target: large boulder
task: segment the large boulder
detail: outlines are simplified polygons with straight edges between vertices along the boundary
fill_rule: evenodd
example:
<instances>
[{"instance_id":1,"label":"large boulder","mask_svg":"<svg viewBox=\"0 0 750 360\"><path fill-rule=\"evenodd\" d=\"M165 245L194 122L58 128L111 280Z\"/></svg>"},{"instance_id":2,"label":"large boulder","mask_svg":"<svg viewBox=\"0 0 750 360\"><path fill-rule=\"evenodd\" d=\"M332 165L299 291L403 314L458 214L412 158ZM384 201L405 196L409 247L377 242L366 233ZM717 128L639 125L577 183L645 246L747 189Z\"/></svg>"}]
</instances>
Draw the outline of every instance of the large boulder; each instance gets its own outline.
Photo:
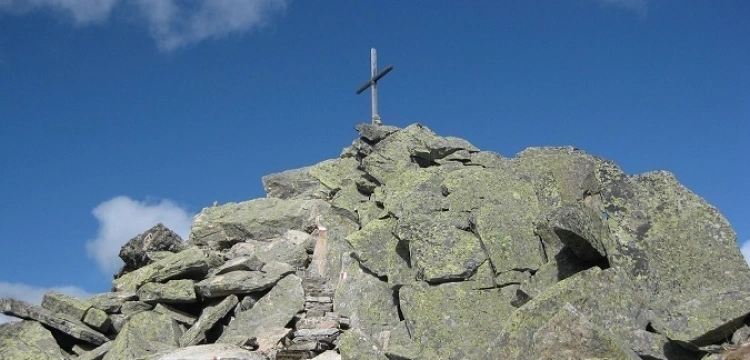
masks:
<instances>
[{"instance_id":1,"label":"large boulder","mask_svg":"<svg viewBox=\"0 0 750 360\"><path fill-rule=\"evenodd\" d=\"M150 263L154 260L151 256L153 252L165 251L172 252L178 252L184 250L186 246L181 237L165 226L160 222L157 225L128 241L121 249L118 256L123 260L124 264L119 273L120 276L144 266Z\"/></svg>"},{"instance_id":2,"label":"large boulder","mask_svg":"<svg viewBox=\"0 0 750 360\"><path fill-rule=\"evenodd\" d=\"M275 339L274 345L289 332L285 330L286 326L298 312L303 310L305 303L305 297L300 278L294 275L288 275L282 279L263 297L249 310L239 312L236 317L225 330L217 341L218 343L231 344L241 346L251 345L269 333L282 334ZM264 351L270 349L258 349Z\"/></svg>"},{"instance_id":3,"label":"large boulder","mask_svg":"<svg viewBox=\"0 0 750 360\"><path fill-rule=\"evenodd\" d=\"M111 348L104 357L103 360L127 360L138 359L155 353L161 351L173 349L179 346L178 341L182 334L182 330L176 321L167 315L156 312L148 311L144 311L133 315L125 325L114 341Z\"/></svg>"},{"instance_id":4,"label":"large boulder","mask_svg":"<svg viewBox=\"0 0 750 360\"><path fill-rule=\"evenodd\" d=\"M49 330L47 329L38 322L32 321L21 321L0 325L0 360L61 360L65 359L62 350Z\"/></svg>"},{"instance_id":5,"label":"large boulder","mask_svg":"<svg viewBox=\"0 0 750 360\"><path fill-rule=\"evenodd\" d=\"M208 273L210 269L220 266L224 261L221 255L213 251L193 247L178 253L173 254L165 258L126 274L121 277L114 280L113 285L114 289L118 291L136 291L139 287L148 282L164 282L175 279L201 279Z\"/></svg>"}]
</instances>

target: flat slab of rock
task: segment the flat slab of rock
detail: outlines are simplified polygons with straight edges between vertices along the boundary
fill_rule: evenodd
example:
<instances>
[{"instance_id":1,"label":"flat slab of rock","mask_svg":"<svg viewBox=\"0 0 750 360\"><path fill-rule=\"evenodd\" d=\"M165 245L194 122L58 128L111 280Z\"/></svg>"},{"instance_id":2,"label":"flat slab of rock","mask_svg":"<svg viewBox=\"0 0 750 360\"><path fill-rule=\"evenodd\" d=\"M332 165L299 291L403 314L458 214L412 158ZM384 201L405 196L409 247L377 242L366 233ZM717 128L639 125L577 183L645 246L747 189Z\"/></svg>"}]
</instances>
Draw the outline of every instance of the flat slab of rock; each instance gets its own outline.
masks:
<instances>
[{"instance_id":1,"label":"flat slab of rock","mask_svg":"<svg viewBox=\"0 0 750 360\"><path fill-rule=\"evenodd\" d=\"M81 320L83 319L88 309L92 307L92 304L80 299L75 298L55 291L48 291L44 296L41 305L44 308L56 313L61 313L69 315L74 318Z\"/></svg>"},{"instance_id":2,"label":"flat slab of rock","mask_svg":"<svg viewBox=\"0 0 750 360\"><path fill-rule=\"evenodd\" d=\"M662 319L656 319L651 323L655 329L672 340L693 349L731 338L734 331L742 326L744 320L750 311L750 291L732 291L720 294L707 294L699 298L694 299L670 309L667 316Z\"/></svg>"},{"instance_id":3,"label":"flat slab of rock","mask_svg":"<svg viewBox=\"0 0 750 360\"><path fill-rule=\"evenodd\" d=\"M286 324L299 312L303 310L305 302L304 294L300 278L292 274L280 280L273 289L256 303L254 307L244 312L240 312L216 342L243 346L251 340L261 338L264 334L284 329Z\"/></svg>"},{"instance_id":4,"label":"flat slab of rock","mask_svg":"<svg viewBox=\"0 0 750 360\"><path fill-rule=\"evenodd\" d=\"M215 324L229 313L239 302L236 295L231 294L224 299L210 304L204 308L199 318L180 338L179 343L181 347L196 345L205 339L205 333L215 326Z\"/></svg>"},{"instance_id":5,"label":"flat slab of rock","mask_svg":"<svg viewBox=\"0 0 750 360\"><path fill-rule=\"evenodd\" d=\"M207 344L203 345L191 346L176 350L164 352L150 357L149 360L201 360L216 359L239 360L265 360L267 358L255 352L246 350L234 345L226 344Z\"/></svg>"},{"instance_id":6,"label":"flat slab of rock","mask_svg":"<svg viewBox=\"0 0 750 360\"><path fill-rule=\"evenodd\" d=\"M104 311L110 314L119 312L123 303L132 300L136 300L137 296L135 292L130 292L123 291L119 292L108 292L95 295L86 300L91 303L93 307Z\"/></svg>"},{"instance_id":7,"label":"flat slab of rock","mask_svg":"<svg viewBox=\"0 0 750 360\"><path fill-rule=\"evenodd\" d=\"M181 252L172 255L126 274L112 282L114 287L117 291L135 291L142 285L148 282L163 282L174 279L191 279L202 278L208 273L209 269L220 266L223 262L223 258L217 252L195 248L190 248Z\"/></svg>"},{"instance_id":8,"label":"flat slab of rock","mask_svg":"<svg viewBox=\"0 0 750 360\"><path fill-rule=\"evenodd\" d=\"M532 336L532 348L527 350L527 358L543 360L574 359L640 360L641 358L617 339L612 337L611 333L590 322L583 314L570 304L566 303L561 310ZM502 355L501 349L497 355Z\"/></svg>"},{"instance_id":9,"label":"flat slab of rock","mask_svg":"<svg viewBox=\"0 0 750 360\"><path fill-rule=\"evenodd\" d=\"M246 294L263 290L270 288L283 276L294 272L294 268L287 264L275 262L270 262L264 266L262 271L235 271L214 276L199 282L195 284L195 290L200 296L209 298L225 296L231 294Z\"/></svg>"},{"instance_id":10,"label":"flat slab of rock","mask_svg":"<svg viewBox=\"0 0 750 360\"><path fill-rule=\"evenodd\" d=\"M133 315L120 332L117 337L113 342L112 348L108 351L102 360L126 360L137 359L148 356L157 352L166 350L170 350L178 347L178 341L183 332L180 327L170 316L163 314L149 311L145 311Z\"/></svg>"},{"instance_id":11,"label":"flat slab of rock","mask_svg":"<svg viewBox=\"0 0 750 360\"><path fill-rule=\"evenodd\" d=\"M7 299L0 299L0 313L24 319L35 320L43 324L58 330L82 341L96 345L100 345L111 340L99 332L90 328L80 321L72 317L56 313L44 308L18 300L6 298Z\"/></svg>"},{"instance_id":12,"label":"flat slab of rock","mask_svg":"<svg viewBox=\"0 0 750 360\"><path fill-rule=\"evenodd\" d=\"M172 280L165 283L155 283L151 282L143 285L139 288L137 292L139 300L147 302L170 303L193 303L197 301L194 284L193 280L185 279L183 280Z\"/></svg>"},{"instance_id":13,"label":"flat slab of rock","mask_svg":"<svg viewBox=\"0 0 750 360\"><path fill-rule=\"evenodd\" d=\"M0 325L0 359L5 360L25 359L44 360L60 360L65 359L61 350L51 332L36 321L22 321L13 323Z\"/></svg>"}]
</instances>

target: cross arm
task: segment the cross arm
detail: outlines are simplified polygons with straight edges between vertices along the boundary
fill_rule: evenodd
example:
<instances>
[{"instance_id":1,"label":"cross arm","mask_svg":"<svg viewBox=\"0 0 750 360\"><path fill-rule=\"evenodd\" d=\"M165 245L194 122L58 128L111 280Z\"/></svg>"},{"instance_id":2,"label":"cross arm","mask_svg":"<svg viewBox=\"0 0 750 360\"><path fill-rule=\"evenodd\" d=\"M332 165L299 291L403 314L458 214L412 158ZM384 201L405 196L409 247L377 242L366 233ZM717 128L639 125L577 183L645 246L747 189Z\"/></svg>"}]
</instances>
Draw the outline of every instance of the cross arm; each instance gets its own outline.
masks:
<instances>
[{"instance_id":1,"label":"cross arm","mask_svg":"<svg viewBox=\"0 0 750 360\"><path fill-rule=\"evenodd\" d=\"M356 90L356 94L360 94L368 88L375 83L393 69L394 65L392 64L390 65L389 65L376 75L369 80L359 88Z\"/></svg>"}]
</instances>

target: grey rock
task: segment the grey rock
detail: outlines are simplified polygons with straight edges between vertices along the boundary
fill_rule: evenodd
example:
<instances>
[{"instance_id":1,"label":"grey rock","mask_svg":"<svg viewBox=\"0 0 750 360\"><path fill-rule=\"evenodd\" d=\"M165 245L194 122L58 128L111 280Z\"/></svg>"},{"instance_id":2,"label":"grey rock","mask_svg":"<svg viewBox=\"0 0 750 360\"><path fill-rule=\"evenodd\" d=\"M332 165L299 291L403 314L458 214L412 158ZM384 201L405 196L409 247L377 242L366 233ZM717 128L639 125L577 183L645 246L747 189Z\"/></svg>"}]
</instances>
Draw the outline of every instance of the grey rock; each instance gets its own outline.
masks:
<instances>
[{"instance_id":1,"label":"grey rock","mask_svg":"<svg viewBox=\"0 0 750 360\"><path fill-rule=\"evenodd\" d=\"M186 279L184 280L171 280L164 283L158 283L150 282L143 285L137 290L138 297L140 301L148 302L171 303L193 303L197 301L195 290L195 286L193 280Z\"/></svg>"},{"instance_id":2,"label":"grey rock","mask_svg":"<svg viewBox=\"0 0 750 360\"><path fill-rule=\"evenodd\" d=\"M184 250L186 246L181 237L169 229L160 222L157 225L128 241L121 249L118 256L123 260L124 265L120 272L120 276L144 266L152 262L152 260L149 255L150 252L161 251L178 252Z\"/></svg>"},{"instance_id":3,"label":"grey rock","mask_svg":"<svg viewBox=\"0 0 750 360\"><path fill-rule=\"evenodd\" d=\"M233 344L243 346L267 333L276 332L284 329L286 324L299 312L304 308L304 295L300 278L294 275L289 275L284 278L267 294L256 303L254 307L237 315L217 341L217 343ZM280 336L276 341L281 340Z\"/></svg>"},{"instance_id":4,"label":"grey rock","mask_svg":"<svg viewBox=\"0 0 750 360\"><path fill-rule=\"evenodd\" d=\"M536 331L532 337L532 347L526 350L525 359L532 358L542 360L571 359L575 358L582 359L640 360L641 358L610 333L589 321L584 315L569 303L566 303L560 311L555 315L541 328Z\"/></svg>"},{"instance_id":5,"label":"grey rock","mask_svg":"<svg viewBox=\"0 0 750 360\"><path fill-rule=\"evenodd\" d=\"M109 342L104 344L86 352L79 355L75 360L99 360L103 359L107 352L112 348L113 342Z\"/></svg>"},{"instance_id":6,"label":"grey rock","mask_svg":"<svg viewBox=\"0 0 750 360\"><path fill-rule=\"evenodd\" d=\"M109 314L118 313L122 305L126 301L137 300L137 296L135 292L127 292L123 291L121 292L111 292L98 294L91 297L86 300L87 302L91 303L93 307L104 311Z\"/></svg>"},{"instance_id":7,"label":"grey rock","mask_svg":"<svg viewBox=\"0 0 750 360\"><path fill-rule=\"evenodd\" d=\"M331 350L327 350L313 358L311 359L314 360L341 360L341 355L335 351Z\"/></svg>"},{"instance_id":8,"label":"grey rock","mask_svg":"<svg viewBox=\"0 0 750 360\"><path fill-rule=\"evenodd\" d=\"M365 225L358 231L349 235L347 240L354 250L354 255L362 266L378 276L387 278L390 283L406 283L414 280L417 274L409 268L410 257L409 244L397 238L393 233L397 221L393 219L384 219L382 220L374 220Z\"/></svg>"},{"instance_id":9,"label":"grey rock","mask_svg":"<svg viewBox=\"0 0 750 360\"><path fill-rule=\"evenodd\" d=\"M395 132L401 130L397 127L393 126L380 125L376 125L365 123L359 123L355 128L359 133L361 137L365 139L369 142L373 144L379 142L387 137L391 134Z\"/></svg>"},{"instance_id":10,"label":"grey rock","mask_svg":"<svg viewBox=\"0 0 750 360\"><path fill-rule=\"evenodd\" d=\"M85 324L98 331L102 333L107 333L111 326L111 320L106 312L92 307L88 309L84 316L83 321Z\"/></svg>"},{"instance_id":11,"label":"grey rock","mask_svg":"<svg viewBox=\"0 0 750 360\"><path fill-rule=\"evenodd\" d=\"M77 319L64 314L54 313L51 311L38 306L17 300L5 298L7 299L0 299L0 312L12 316L25 319L38 321L43 324L67 334L76 339L96 345L100 345L110 340L107 337L100 333L90 328Z\"/></svg>"},{"instance_id":12,"label":"grey rock","mask_svg":"<svg viewBox=\"0 0 750 360\"><path fill-rule=\"evenodd\" d=\"M750 312L750 291L731 291L726 293L716 294L705 294L668 310L665 316L657 317L652 323L652 327L670 339L676 341L690 349L695 349L731 338L735 330L741 327L746 317Z\"/></svg>"},{"instance_id":13,"label":"grey rock","mask_svg":"<svg viewBox=\"0 0 750 360\"><path fill-rule=\"evenodd\" d=\"M564 244L571 248L576 255L581 259L588 262L597 263L607 260L607 251L605 246L611 246L608 238L609 230L601 217L601 212L590 208L579 202L574 204L565 205L550 212L547 216L552 228Z\"/></svg>"},{"instance_id":14,"label":"grey rock","mask_svg":"<svg viewBox=\"0 0 750 360\"><path fill-rule=\"evenodd\" d=\"M44 308L56 313L60 313L68 315L76 319L81 320L83 319L88 309L92 308L92 304L82 300L54 291L48 291L44 296L41 305Z\"/></svg>"},{"instance_id":15,"label":"grey rock","mask_svg":"<svg viewBox=\"0 0 750 360\"><path fill-rule=\"evenodd\" d=\"M50 331L35 321L21 321L12 323L0 325L0 359L5 360L60 360L65 359L62 351Z\"/></svg>"},{"instance_id":16,"label":"grey rock","mask_svg":"<svg viewBox=\"0 0 750 360\"><path fill-rule=\"evenodd\" d=\"M200 296L209 298L225 296L231 294L247 294L271 288L280 279L286 275L294 272L294 268L287 264L276 262L270 262L265 265L262 271L235 271L224 274L214 276L195 284L195 290Z\"/></svg>"},{"instance_id":17,"label":"grey rock","mask_svg":"<svg viewBox=\"0 0 750 360\"><path fill-rule=\"evenodd\" d=\"M235 271L257 271L261 270L264 264L256 255L252 255L250 256L239 256L227 261L221 266L217 268L214 274L219 275L230 272Z\"/></svg>"},{"instance_id":18,"label":"grey rock","mask_svg":"<svg viewBox=\"0 0 750 360\"><path fill-rule=\"evenodd\" d=\"M124 326L113 343L111 348L104 357L103 360L128 360L137 359L148 356L156 352L173 349L178 347L178 341L183 332L178 325L171 317L167 315L149 311L145 311L133 315L131 319Z\"/></svg>"},{"instance_id":19,"label":"grey rock","mask_svg":"<svg viewBox=\"0 0 750 360\"><path fill-rule=\"evenodd\" d=\"M216 252L193 247L160 260L126 274L121 277L114 280L113 283L114 289L118 291L135 291L142 285L148 282L164 282L168 280L179 279L198 279L203 277L208 273L209 269L220 266L223 262L223 257Z\"/></svg>"},{"instance_id":20,"label":"grey rock","mask_svg":"<svg viewBox=\"0 0 750 360\"><path fill-rule=\"evenodd\" d=\"M234 245L228 253L227 257L234 258L241 256L256 256L261 262L266 263L273 261L286 263L291 265L297 269L305 268L310 261L310 257L307 251L309 244L304 242L300 243L295 243L294 241L284 238L279 238L268 241L262 241L250 240L240 243Z\"/></svg>"},{"instance_id":21,"label":"grey rock","mask_svg":"<svg viewBox=\"0 0 750 360\"><path fill-rule=\"evenodd\" d=\"M305 168L295 169L267 175L262 178L262 183L268 198L289 199L299 199L303 200L321 198L318 192L321 182L310 175L310 166Z\"/></svg>"},{"instance_id":22,"label":"grey rock","mask_svg":"<svg viewBox=\"0 0 750 360\"><path fill-rule=\"evenodd\" d=\"M136 300L137 301L127 301L122 304L121 309L121 314L127 315L142 311L152 310L154 308L154 304Z\"/></svg>"},{"instance_id":23,"label":"grey rock","mask_svg":"<svg viewBox=\"0 0 750 360\"><path fill-rule=\"evenodd\" d=\"M366 272L355 262L351 262L343 271L334 296L334 309L339 315L349 318L351 327L359 329L372 339L377 340L381 338L383 333L394 327L399 322L398 309L394 301L394 292L388 284L379 280L374 276Z\"/></svg>"},{"instance_id":24,"label":"grey rock","mask_svg":"<svg viewBox=\"0 0 750 360\"><path fill-rule=\"evenodd\" d=\"M194 325L197 319L196 316L180 310L174 308L168 305L158 303L152 311L168 315L178 323L190 326Z\"/></svg>"},{"instance_id":25,"label":"grey rock","mask_svg":"<svg viewBox=\"0 0 750 360\"><path fill-rule=\"evenodd\" d=\"M356 328L353 328L342 335L339 340L339 348L342 360L388 360L380 347L366 334Z\"/></svg>"},{"instance_id":26,"label":"grey rock","mask_svg":"<svg viewBox=\"0 0 750 360\"><path fill-rule=\"evenodd\" d=\"M237 360L265 360L267 358L255 352L249 351L235 345L223 344L206 344L202 345L191 346L176 350L171 350L149 357L148 360L199 360L214 359Z\"/></svg>"},{"instance_id":27,"label":"grey rock","mask_svg":"<svg viewBox=\"0 0 750 360\"><path fill-rule=\"evenodd\" d=\"M210 303L203 309L199 318L182 336L179 340L179 343L181 347L196 345L205 340L206 333L214 327L218 321L225 317L238 303L238 299L236 295L230 295L221 300Z\"/></svg>"},{"instance_id":28,"label":"grey rock","mask_svg":"<svg viewBox=\"0 0 750 360\"><path fill-rule=\"evenodd\" d=\"M205 208L201 213L197 215L193 223L189 244L201 246L210 246L214 241L213 237L219 227L233 227L244 233L248 239L269 239L280 236L291 229L304 230L313 226L319 213L330 206L324 200L287 200L272 198L264 198L238 203L231 203L215 207Z\"/></svg>"}]
</instances>

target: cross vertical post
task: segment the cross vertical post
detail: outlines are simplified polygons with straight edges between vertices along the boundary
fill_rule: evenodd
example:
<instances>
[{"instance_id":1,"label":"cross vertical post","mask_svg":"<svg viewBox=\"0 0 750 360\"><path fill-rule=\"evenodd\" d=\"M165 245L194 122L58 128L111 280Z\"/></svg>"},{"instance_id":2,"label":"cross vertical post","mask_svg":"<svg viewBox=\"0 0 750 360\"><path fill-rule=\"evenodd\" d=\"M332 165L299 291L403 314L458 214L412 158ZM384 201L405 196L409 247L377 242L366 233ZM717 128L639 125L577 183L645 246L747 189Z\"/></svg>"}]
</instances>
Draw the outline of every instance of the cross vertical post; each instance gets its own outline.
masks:
<instances>
[{"instance_id":1,"label":"cross vertical post","mask_svg":"<svg viewBox=\"0 0 750 360\"><path fill-rule=\"evenodd\" d=\"M377 71L377 50L374 48L371 49L371 78L355 92L359 94L368 88L371 88L372 123L374 125L381 125L381 119L378 112L377 97L377 81L380 79L393 69L393 64L387 66L384 70L379 73Z\"/></svg>"}]
</instances>

